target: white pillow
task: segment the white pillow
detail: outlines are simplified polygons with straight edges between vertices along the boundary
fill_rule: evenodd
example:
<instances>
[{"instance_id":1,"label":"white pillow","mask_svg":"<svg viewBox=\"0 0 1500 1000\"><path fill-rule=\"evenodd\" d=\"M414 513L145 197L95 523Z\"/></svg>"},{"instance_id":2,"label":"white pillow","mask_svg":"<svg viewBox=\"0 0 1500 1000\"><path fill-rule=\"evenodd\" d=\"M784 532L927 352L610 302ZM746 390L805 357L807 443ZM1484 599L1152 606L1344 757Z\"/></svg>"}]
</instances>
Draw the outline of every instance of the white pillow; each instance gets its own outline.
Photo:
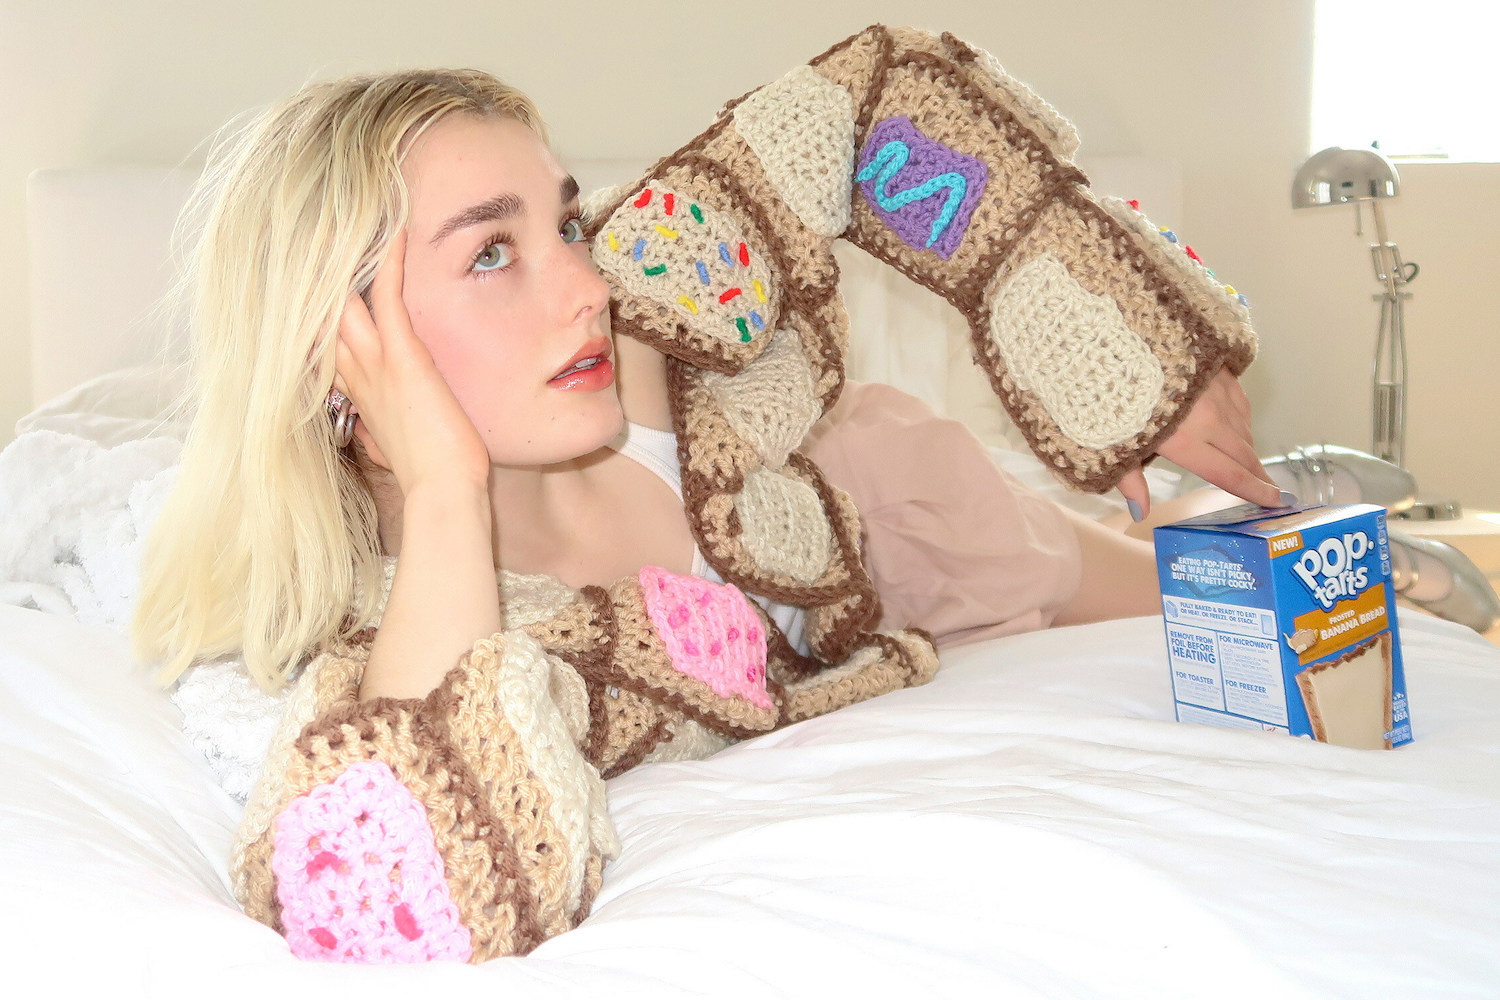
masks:
<instances>
[{"instance_id":1,"label":"white pillow","mask_svg":"<svg viewBox=\"0 0 1500 1000\"><path fill-rule=\"evenodd\" d=\"M119 369L97 376L48 400L18 420L14 430L18 436L38 429L80 437L108 448L126 442L161 436L184 440L188 422L186 416L175 410L185 381L182 371L153 365Z\"/></svg>"},{"instance_id":2,"label":"white pillow","mask_svg":"<svg viewBox=\"0 0 1500 1000\"><path fill-rule=\"evenodd\" d=\"M834 245L834 255L840 269L840 288L849 316L849 342L846 360L846 375L855 381L887 383L924 401L938 414L947 415L950 326L965 327L961 315L943 299L851 244L841 240Z\"/></svg>"}]
</instances>

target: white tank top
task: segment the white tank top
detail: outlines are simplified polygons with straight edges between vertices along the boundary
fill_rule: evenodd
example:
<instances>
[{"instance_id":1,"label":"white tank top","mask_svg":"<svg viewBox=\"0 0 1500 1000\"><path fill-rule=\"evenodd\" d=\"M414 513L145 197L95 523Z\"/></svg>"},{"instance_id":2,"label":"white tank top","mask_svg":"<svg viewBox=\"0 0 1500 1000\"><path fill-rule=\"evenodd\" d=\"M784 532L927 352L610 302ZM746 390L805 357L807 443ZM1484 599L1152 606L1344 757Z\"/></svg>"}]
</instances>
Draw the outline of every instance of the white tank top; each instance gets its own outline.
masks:
<instances>
[{"instance_id":1,"label":"white tank top","mask_svg":"<svg viewBox=\"0 0 1500 1000\"><path fill-rule=\"evenodd\" d=\"M662 479L673 491L680 501L682 497L680 469L677 456L677 440L674 433L654 429L627 421L619 436L609 443L609 447L639 463ZM793 648L806 655L810 652L805 637L805 609L775 602L759 595L746 594L763 608L784 634ZM691 573L718 584L726 583L707 561L695 544Z\"/></svg>"}]
</instances>

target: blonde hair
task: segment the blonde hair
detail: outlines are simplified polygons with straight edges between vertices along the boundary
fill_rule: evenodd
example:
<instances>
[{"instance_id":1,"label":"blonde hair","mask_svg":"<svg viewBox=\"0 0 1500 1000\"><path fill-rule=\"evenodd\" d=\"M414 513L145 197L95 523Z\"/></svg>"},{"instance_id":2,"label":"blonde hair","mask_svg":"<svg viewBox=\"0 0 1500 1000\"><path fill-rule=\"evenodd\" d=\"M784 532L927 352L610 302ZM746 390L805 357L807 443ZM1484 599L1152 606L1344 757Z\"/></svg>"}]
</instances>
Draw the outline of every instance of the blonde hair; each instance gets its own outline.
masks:
<instances>
[{"instance_id":1,"label":"blonde hair","mask_svg":"<svg viewBox=\"0 0 1500 1000\"><path fill-rule=\"evenodd\" d=\"M372 620L384 587L376 510L371 488L355 462L334 447L325 401L333 379L337 323L351 290L366 292L390 242L406 221L409 200L400 172L401 158L428 126L452 113L516 118L547 142L545 127L531 99L486 73L464 70L360 76L313 84L218 139L179 228L202 229L188 262L192 424L184 445L178 477L147 542L132 629L136 655L142 662L163 661L156 682L168 686L195 662L239 653L262 691L278 693L305 653Z\"/></svg>"}]
</instances>

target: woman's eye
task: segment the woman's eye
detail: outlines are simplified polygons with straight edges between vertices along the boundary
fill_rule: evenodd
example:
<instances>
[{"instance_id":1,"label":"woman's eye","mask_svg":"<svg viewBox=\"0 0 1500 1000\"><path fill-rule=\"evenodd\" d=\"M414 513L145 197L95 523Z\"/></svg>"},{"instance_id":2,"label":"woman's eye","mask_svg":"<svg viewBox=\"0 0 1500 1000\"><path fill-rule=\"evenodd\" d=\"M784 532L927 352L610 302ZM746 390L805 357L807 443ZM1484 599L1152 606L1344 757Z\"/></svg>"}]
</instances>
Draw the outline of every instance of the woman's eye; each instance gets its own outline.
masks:
<instances>
[{"instance_id":1,"label":"woman's eye","mask_svg":"<svg viewBox=\"0 0 1500 1000\"><path fill-rule=\"evenodd\" d=\"M472 267L472 271L479 272L502 270L512 262L512 256L508 244L501 242L496 242L485 247L475 260Z\"/></svg>"},{"instance_id":2,"label":"woman's eye","mask_svg":"<svg viewBox=\"0 0 1500 1000\"><path fill-rule=\"evenodd\" d=\"M577 242L582 241L585 237L584 231L580 219L574 218L566 221L563 225L561 232L565 242Z\"/></svg>"}]
</instances>

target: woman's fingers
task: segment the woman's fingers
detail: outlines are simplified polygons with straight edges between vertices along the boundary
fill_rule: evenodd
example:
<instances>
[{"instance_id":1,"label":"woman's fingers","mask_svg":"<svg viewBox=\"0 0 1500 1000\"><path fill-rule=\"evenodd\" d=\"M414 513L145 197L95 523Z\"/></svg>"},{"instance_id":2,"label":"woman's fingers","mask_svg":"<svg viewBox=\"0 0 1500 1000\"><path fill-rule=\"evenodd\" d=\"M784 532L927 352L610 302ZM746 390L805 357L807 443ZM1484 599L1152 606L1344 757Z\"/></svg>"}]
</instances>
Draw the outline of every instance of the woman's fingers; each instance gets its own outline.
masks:
<instances>
[{"instance_id":1,"label":"woman's fingers","mask_svg":"<svg viewBox=\"0 0 1500 1000\"><path fill-rule=\"evenodd\" d=\"M1220 428L1205 438L1206 442L1222 452L1252 475L1264 482L1270 483L1270 477L1264 468L1251 442L1231 428Z\"/></svg>"},{"instance_id":2,"label":"woman's fingers","mask_svg":"<svg viewBox=\"0 0 1500 1000\"><path fill-rule=\"evenodd\" d=\"M1163 456L1216 485L1244 499L1269 506L1280 503L1280 491L1271 481L1255 450L1251 433L1248 401L1237 379L1225 369L1221 369L1195 404L1180 427L1158 450Z\"/></svg>"},{"instance_id":3,"label":"woman's fingers","mask_svg":"<svg viewBox=\"0 0 1500 1000\"><path fill-rule=\"evenodd\" d=\"M1251 413L1248 400L1238 382L1227 370L1221 368L1205 390L1189 419L1197 418L1208 423L1219 424L1229 428L1237 435L1248 441L1253 440L1251 430Z\"/></svg>"},{"instance_id":4,"label":"woman's fingers","mask_svg":"<svg viewBox=\"0 0 1500 1000\"><path fill-rule=\"evenodd\" d=\"M1141 468L1134 468L1125 473L1115 486L1125 499L1133 520L1140 521L1149 513L1151 504L1148 483Z\"/></svg>"},{"instance_id":5,"label":"woman's fingers","mask_svg":"<svg viewBox=\"0 0 1500 1000\"><path fill-rule=\"evenodd\" d=\"M1276 506L1280 504L1280 489L1239 460L1228 454L1215 445L1197 438L1173 436L1161 449L1162 456L1192 472L1211 484L1246 500L1265 506ZM1257 459L1253 467L1260 468Z\"/></svg>"},{"instance_id":6,"label":"woman's fingers","mask_svg":"<svg viewBox=\"0 0 1500 1000\"><path fill-rule=\"evenodd\" d=\"M345 304L339 323L339 336L347 339L351 348L357 353L373 350L379 351L380 341L380 333L370 311L361 297L357 292L351 292Z\"/></svg>"},{"instance_id":7,"label":"woman's fingers","mask_svg":"<svg viewBox=\"0 0 1500 1000\"><path fill-rule=\"evenodd\" d=\"M345 377L345 373L353 373L357 365L350 347L344 335L341 322L340 328L335 337L335 370L333 382L333 388L348 397L353 398L356 394L349 384L349 380Z\"/></svg>"},{"instance_id":8,"label":"woman's fingers","mask_svg":"<svg viewBox=\"0 0 1500 1000\"><path fill-rule=\"evenodd\" d=\"M404 259L407 234L404 228L395 235L377 272L371 288L371 312L375 327L387 335L409 328L409 318L403 302L404 276Z\"/></svg>"},{"instance_id":9,"label":"woman's fingers","mask_svg":"<svg viewBox=\"0 0 1500 1000\"><path fill-rule=\"evenodd\" d=\"M404 256L407 232L403 228L394 237L370 287L370 305L355 291L346 301L339 327L341 336L347 337L351 348L357 356L371 351L371 358L365 363L370 367L376 367L383 356L388 337L393 334L410 333L410 322L402 296L404 284Z\"/></svg>"},{"instance_id":10,"label":"woman's fingers","mask_svg":"<svg viewBox=\"0 0 1500 1000\"><path fill-rule=\"evenodd\" d=\"M1207 427L1202 439L1218 448L1264 483L1271 483L1271 478L1260 460L1254 444L1248 402L1237 380L1226 374L1221 384L1220 407L1220 421Z\"/></svg>"},{"instance_id":11,"label":"woman's fingers","mask_svg":"<svg viewBox=\"0 0 1500 1000\"><path fill-rule=\"evenodd\" d=\"M368 372L378 366L381 352L378 332L363 301L357 293L351 293L341 315L335 338L335 386L352 398L358 398L365 386Z\"/></svg>"},{"instance_id":12,"label":"woman's fingers","mask_svg":"<svg viewBox=\"0 0 1500 1000\"><path fill-rule=\"evenodd\" d=\"M384 469L389 469L391 464L370 432L366 423L363 419L358 419L354 425L353 431L354 435L359 441L369 459L377 466Z\"/></svg>"},{"instance_id":13,"label":"woman's fingers","mask_svg":"<svg viewBox=\"0 0 1500 1000\"><path fill-rule=\"evenodd\" d=\"M353 434L373 462L380 467L389 469L389 464L383 452L371 433L365 414L360 412L361 400L372 402L369 398L370 383L365 380L365 369L352 349L348 338L345 334L346 324L341 322L335 345L335 365L334 388L349 398L357 415L353 427ZM361 299L356 294L351 297L358 306L358 311L346 307L346 315L352 313L356 318L351 322L360 323L359 313L363 311L363 321L368 322L368 314ZM351 380L344 377L346 372L350 374Z\"/></svg>"}]
</instances>

